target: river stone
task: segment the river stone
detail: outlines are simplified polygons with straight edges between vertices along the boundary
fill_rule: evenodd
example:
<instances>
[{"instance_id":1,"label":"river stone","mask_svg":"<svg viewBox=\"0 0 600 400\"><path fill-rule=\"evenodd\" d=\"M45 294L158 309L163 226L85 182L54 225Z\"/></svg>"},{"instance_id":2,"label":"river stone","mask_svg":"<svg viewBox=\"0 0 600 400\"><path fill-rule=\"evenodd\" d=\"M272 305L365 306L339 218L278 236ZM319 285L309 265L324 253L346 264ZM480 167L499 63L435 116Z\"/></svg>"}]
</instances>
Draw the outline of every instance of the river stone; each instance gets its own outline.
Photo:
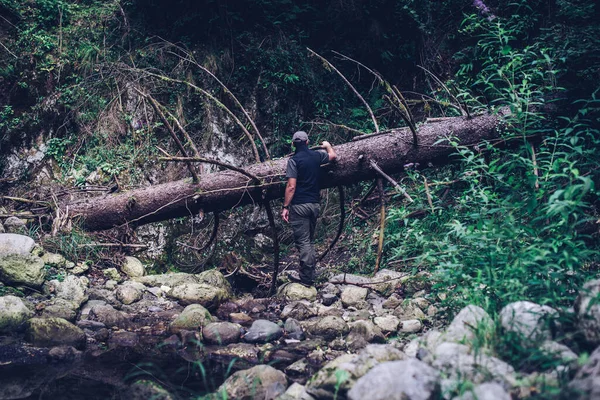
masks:
<instances>
[{"instance_id":1,"label":"river stone","mask_svg":"<svg viewBox=\"0 0 600 400\"><path fill-rule=\"evenodd\" d=\"M41 258L45 264L51 267L58 268L65 268L67 263L67 261L64 256L60 254L48 252L44 252L41 256Z\"/></svg>"},{"instance_id":2,"label":"river stone","mask_svg":"<svg viewBox=\"0 0 600 400\"><path fill-rule=\"evenodd\" d=\"M153 381L149 380L139 380L130 386L128 391L127 398L130 400L173 400L175 399L169 392L159 385Z\"/></svg>"},{"instance_id":3,"label":"river stone","mask_svg":"<svg viewBox=\"0 0 600 400\"><path fill-rule=\"evenodd\" d=\"M27 328L27 340L36 346L45 347L58 346L65 345L77 347L83 346L85 342L85 334L81 329L64 319L60 318L33 318L29 320Z\"/></svg>"},{"instance_id":4,"label":"river stone","mask_svg":"<svg viewBox=\"0 0 600 400\"><path fill-rule=\"evenodd\" d=\"M7 234L1 233L0 236L0 258L11 255L15 255L26 256L30 254L35 245L35 243L33 239L27 236L18 234L6 233Z\"/></svg>"},{"instance_id":5,"label":"river stone","mask_svg":"<svg viewBox=\"0 0 600 400\"><path fill-rule=\"evenodd\" d=\"M186 283L175 287L168 293L168 295L178 300L184 305L193 304L200 304L205 307L213 309L218 307L218 305L230 299L230 293L226 290L220 287L212 286L205 283Z\"/></svg>"},{"instance_id":6,"label":"river stone","mask_svg":"<svg viewBox=\"0 0 600 400\"><path fill-rule=\"evenodd\" d=\"M47 318L51 317L55 317L62 318L71 322L75 321L79 307L78 304L71 301L60 298L53 298L50 302L46 304L42 313L42 317Z\"/></svg>"},{"instance_id":7,"label":"river stone","mask_svg":"<svg viewBox=\"0 0 600 400\"><path fill-rule=\"evenodd\" d=\"M408 274L390 270L388 269L382 269L375 274L371 280L373 284L368 286L372 289L384 296L389 296L394 293L397 288L400 287L405 280L408 279Z\"/></svg>"},{"instance_id":8,"label":"river stone","mask_svg":"<svg viewBox=\"0 0 600 400\"><path fill-rule=\"evenodd\" d=\"M502 326L506 331L518 333L521 337L521 345L527 347L536 346L540 341L552 339L551 326L553 319L558 318L558 312L554 309L547 306L543 306L527 301L520 301L509 304L502 309L500 313L500 318Z\"/></svg>"},{"instance_id":9,"label":"river stone","mask_svg":"<svg viewBox=\"0 0 600 400\"><path fill-rule=\"evenodd\" d=\"M138 301L142 299L145 287L143 284L136 282L127 282L118 286L115 292L116 298L125 305L129 305Z\"/></svg>"},{"instance_id":10,"label":"river stone","mask_svg":"<svg viewBox=\"0 0 600 400\"><path fill-rule=\"evenodd\" d=\"M204 327L202 332L204 341L209 344L225 345L237 342L239 341L241 334L241 326L230 322L216 322L214 323L210 323Z\"/></svg>"},{"instance_id":11,"label":"river stone","mask_svg":"<svg viewBox=\"0 0 600 400\"><path fill-rule=\"evenodd\" d=\"M600 345L600 301L598 300L600 297L600 280L593 280L585 283L580 291L575 303L575 310L577 314L578 320L577 326L589 343L595 346Z\"/></svg>"},{"instance_id":12,"label":"river stone","mask_svg":"<svg viewBox=\"0 0 600 400\"><path fill-rule=\"evenodd\" d=\"M456 315L447 329L444 337L444 341L457 343L470 342L475 338L475 333L474 329L478 327L486 329L493 327L493 321L486 311L480 307L473 305L469 305L464 308Z\"/></svg>"},{"instance_id":13,"label":"river stone","mask_svg":"<svg viewBox=\"0 0 600 400\"><path fill-rule=\"evenodd\" d=\"M307 287L299 283L288 283L279 287L277 295L280 298L287 301L296 301L300 300L315 301L317 297L317 291L315 287Z\"/></svg>"},{"instance_id":14,"label":"river stone","mask_svg":"<svg viewBox=\"0 0 600 400\"><path fill-rule=\"evenodd\" d=\"M296 382L287 389L285 393L279 396L276 400L316 400L311 396L306 392L306 387Z\"/></svg>"},{"instance_id":15,"label":"river stone","mask_svg":"<svg viewBox=\"0 0 600 400\"><path fill-rule=\"evenodd\" d=\"M371 284L372 281L371 278L352 274L342 273L329 278L329 282L334 284L355 285L366 285Z\"/></svg>"},{"instance_id":16,"label":"river stone","mask_svg":"<svg viewBox=\"0 0 600 400\"><path fill-rule=\"evenodd\" d=\"M563 365L569 365L572 367L576 367L578 358L577 354L573 352L570 348L565 345L558 343L554 341L546 341L541 344L540 349L542 351L547 355L557 360L560 360Z\"/></svg>"},{"instance_id":17,"label":"river stone","mask_svg":"<svg viewBox=\"0 0 600 400\"><path fill-rule=\"evenodd\" d=\"M251 343L265 343L274 340L278 339L283 335L283 330L276 324L267 320L255 320L252 325L244 337L244 340Z\"/></svg>"},{"instance_id":18,"label":"river stone","mask_svg":"<svg viewBox=\"0 0 600 400\"><path fill-rule=\"evenodd\" d=\"M385 338L380 329L370 321L366 320L359 320L349 324L350 328L350 332L346 338L347 345L349 350L355 352L365 347L370 343L385 343Z\"/></svg>"},{"instance_id":19,"label":"river stone","mask_svg":"<svg viewBox=\"0 0 600 400\"><path fill-rule=\"evenodd\" d=\"M508 387L512 387L516 385L515 371L512 366L501 360L484 354L471 351L468 346L459 344L446 342L437 346L433 355L433 361L432 366L447 375L449 380L458 384L459 381L468 380L476 384L489 380L490 377L503 383Z\"/></svg>"},{"instance_id":20,"label":"river stone","mask_svg":"<svg viewBox=\"0 0 600 400\"><path fill-rule=\"evenodd\" d=\"M104 276L111 280L118 281L116 282L120 282L123 280L119 272L116 268L108 268L103 271Z\"/></svg>"},{"instance_id":21,"label":"river stone","mask_svg":"<svg viewBox=\"0 0 600 400\"><path fill-rule=\"evenodd\" d=\"M100 322L104 324L108 327L119 326L126 326L129 322L129 317L126 313L119 311L115 309L110 305L104 304L105 305L100 304L95 306L90 309L88 318L94 321Z\"/></svg>"},{"instance_id":22,"label":"river stone","mask_svg":"<svg viewBox=\"0 0 600 400\"><path fill-rule=\"evenodd\" d=\"M145 269L143 264L138 258L130 256L126 256L123 264L121 267L121 271L131 278L137 277L141 277L145 275Z\"/></svg>"},{"instance_id":23,"label":"river stone","mask_svg":"<svg viewBox=\"0 0 600 400\"><path fill-rule=\"evenodd\" d=\"M399 305L396 309L394 309L393 315L402 320L415 320L413 319L422 320L427 318L421 309L412 303L404 304Z\"/></svg>"},{"instance_id":24,"label":"river stone","mask_svg":"<svg viewBox=\"0 0 600 400\"><path fill-rule=\"evenodd\" d=\"M306 326L310 334L314 336L318 336L322 337L327 340L331 340L343 335L345 335L349 332L349 328L346 322L342 318L334 316L326 316L322 318L318 318L317 321L311 323Z\"/></svg>"},{"instance_id":25,"label":"river stone","mask_svg":"<svg viewBox=\"0 0 600 400\"><path fill-rule=\"evenodd\" d=\"M403 299L399 297L395 294L393 294L387 298L382 304L382 308L387 309L395 309L402 304L403 300Z\"/></svg>"},{"instance_id":26,"label":"river stone","mask_svg":"<svg viewBox=\"0 0 600 400\"><path fill-rule=\"evenodd\" d=\"M422 323L418 320L407 320L405 321L401 321L401 324L399 328L399 331L405 333L414 333L419 332L422 328Z\"/></svg>"},{"instance_id":27,"label":"river stone","mask_svg":"<svg viewBox=\"0 0 600 400\"><path fill-rule=\"evenodd\" d=\"M416 357L419 349L424 348L430 353L434 353L435 350L438 344L440 344L444 341L442 340L443 334L436 330L433 329L428 331L423 335L413 340L406 345L403 350L406 355L410 357Z\"/></svg>"},{"instance_id":28,"label":"river stone","mask_svg":"<svg viewBox=\"0 0 600 400\"><path fill-rule=\"evenodd\" d=\"M309 303L301 301L295 301L297 302L292 302L286 305L282 311L280 316L282 319L293 318L301 321L306 320L317 315L317 309Z\"/></svg>"},{"instance_id":29,"label":"river stone","mask_svg":"<svg viewBox=\"0 0 600 400\"><path fill-rule=\"evenodd\" d=\"M374 400L422 400L437 399L439 394L439 372L421 361L414 359L388 362L377 365L370 370L367 374L360 378L348 393L348 400L361 400L365 399Z\"/></svg>"},{"instance_id":30,"label":"river stone","mask_svg":"<svg viewBox=\"0 0 600 400\"><path fill-rule=\"evenodd\" d=\"M341 298L342 304L346 307L355 306L365 301L368 293L368 289L366 288L355 286L348 286L342 291Z\"/></svg>"},{"instance_id":31,"label":"river stone","mask_svg":"<svg viewBox=\"0 0 600 400\"><path fill-rule=\"evenodd\" d=\"M321 298L322 304L326 306L330 306L335 303L338 299L338 298L336 295L328 293L324 293L326 294L322 294Z\"/></svg>"},{"instance_id":32,"label":"river stone","mask_svg":"<svg viewBox=\"0 0 600 400\"><path fill-rule=\"evenodd\" d=\"M392 315L386 315L388 316L376 317L374 319L374 323L384 332L396 332L400 323L400 321L396 316Z\"/></svg>"},{"instance_id":33,"label":"river stone","mask_svg":"<svg viewBox=\"0 0 600 400\"><path fill-rule=\"evenodd\" d=\"M224 347L213 350L209 355L211 360L217 361L226 366L230 365L234 361L236 368L249 367L258 363L259 349L254 345L246 343L235 343Z\"/></svg>"},{"instance_id":34,"label":"river stone","mask_svg":"<svg viewBox=\"0 0 600 400\"><path fill-rule=\"evenodd\" d=\"M0 297L0 332L10 332L18 329L34 314L27 307L20 298L10 295L6 296Z\"/></svg>"},{"instance_id":35,"label":"river stone","mask_svg":"<svg viewBox=\"0 0 600 400\"><path fill-rule=\"evenodd\" d=\"M385 362L405 359L405 354L392 346L380 344L370 344L357 354L344 354L329 362L315 374L307 384L306 387L307 392L318 399L331 399L335 398L335 393L338 392L338 398L345 398L345 395L358 379L365 375L368 371L376 365Z\"/></svg>"},{"instance_id":36,"label":"river stone","mask_svg":"<svg viewBox=\"0 0 600 400\"><path fill-rule=\"evenodd\" d=\"M87 301L88 297L86 294L86 290L89 284L88 278L84 277L79 277L71 275L68 275L63 281L53 280L46 282L44 286L44 291L47 293L54 293L57 298L63 299L76 304L76 310L83 303Z\"/></svg>"},{"instance_id":37,"label":"river stone","mask_svg":"<svg viewBox=\"0 0 600 400\"><path fill-rule=\"evenodd\" d=\"M299 322L292 318L288 318L284 325L284 329L288 338L293 339L300 340L304 340L305 336L302 328Z\"/></svg>"},{"instance_id":38,"label":"river stone","mask_svg":"<svg viewBox=\"0 0 600 400\"><path fill-rule=\"evenodd\" d=\"M172 333L177 333L183 330L198 330L212 321L212 317L210 313L206 308L199 304L193 304L186 307L171 323L169 327Z\"/></svg>"},{"instance_id":39,"label":"river stone","mask_svg":"<svg viewBox=\"0 0 600 400\"><path fill-rule=\"evenodd\" d=\"M284 373L268 365L258 365L249 369L236 372L225 381L217 391L218 394L224 398L240 400L253 400L257 399L272 400L284 393L287 387L287 379Z\"/></svg>"},{"instance_id":40,"label":"river stone","mask_svg":"<svg viewBox=\"0 0 600 400\"><path fill-rule=\"evenodd\" d=\"M3 224L5 230L9 232L9 233L18 234L26 233L27 231L26 220L13 216L6 218Z\"/></svg>"},{"instance_id":41,"label":"river stone","mask_svg":"<svg viewBox=\"0 0 600 400\"><path fill-rule=\"evenodd\" d=\"M579 370L572 381L568 385L569 388L579 395L578 399L591 399L596 400L600 399L600 346L594 350L585 364Z\"/></svg>"},{"instance_id":42,"label":"river stone","mask_svg":"<svg viewBox=\"0 0 600 400\"><path fill-rule=\"evenodd\" d=\"M136 347L139 343L139 336L135 332L131 332L124 330L119 330L112 332L109 341L109 345L112 347Z\"/></svg>"},{"instance_id":43,"label":"river stone","mask_svg":"<svg viewBox=\"0 0 600 400\"><path fill-rule=\"evenodd\" d=\"M0 256L0 281L1 281L7 284L20 284L37 288L41 286L44 282L46 273L43 261L39 257L31 255L25 255L11 254L13 255Z\"/></svg>"},{"instance_id":44,"label":"river stone","mask_svg":"<svg viewBox=\"0 0 600 400\"><path fill-rule=\"evenodd\" d=\"M488 382L475 386L472 391L467 392L460 396L453 399L454 400L511 400L511 396L506 391L500 384L493 382Z\"/></svg>"},{"instance_id":45,"label":"river stone","mask_svg":"<svg viewBox=\"0 0 600 400\"><path fill-rule=\"evenodd\" d=\"M241 313L233 313L229 314L229 318L232 323L241 324L239 325L245 326L249 326L252 324L253 320L251 317L244 313L239 312Z\"/></svg>"}]
</instances>

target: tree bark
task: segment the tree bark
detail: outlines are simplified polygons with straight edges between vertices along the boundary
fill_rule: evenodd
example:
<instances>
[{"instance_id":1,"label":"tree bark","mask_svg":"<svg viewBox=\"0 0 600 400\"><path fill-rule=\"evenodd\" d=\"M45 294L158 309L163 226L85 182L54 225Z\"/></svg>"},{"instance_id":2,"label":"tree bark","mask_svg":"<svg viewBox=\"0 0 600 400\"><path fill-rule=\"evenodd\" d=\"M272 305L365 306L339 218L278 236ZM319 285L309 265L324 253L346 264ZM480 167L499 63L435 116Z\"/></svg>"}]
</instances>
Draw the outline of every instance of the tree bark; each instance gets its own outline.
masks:
<instances>
[{"instance_id":1,"label":"tree bark","mask_svg":"<svg viewBox=\"0 0 600 400\"><path fill-rule=\"evenodd\" d=\"M171 182L122 193L111 194L62 204L63 208L68 205L70 215L80 217L84 228L88 230L102 230L129 224L135 226L147 223L195 214L199 211L221 211L249 204L262 202L262 190L266 190L265 199L269 200L282 197L285 183L285 173L288 157L252 165L245 168L248 173L261 179L262 183L258 186L254 180L238 172L229 170L203 175L198 183L194 183L189 179ZM321 188L352 184L377 177L377 172L370 166L370 160L375 161L380 168L388 174L401 172L408 163L418 163L424 167L430 163L437 164L444 163L455 150L446 139L451 139L464 146L472 146L501 138L498 129L500 115L482 115L470 119L459 117L421 126L418 130L418 145L414 145L411 132L407 129L398 129L361 140L334 146L339 159L324 168L328 170L322 174Z\"/></svg>"}]
</instances>

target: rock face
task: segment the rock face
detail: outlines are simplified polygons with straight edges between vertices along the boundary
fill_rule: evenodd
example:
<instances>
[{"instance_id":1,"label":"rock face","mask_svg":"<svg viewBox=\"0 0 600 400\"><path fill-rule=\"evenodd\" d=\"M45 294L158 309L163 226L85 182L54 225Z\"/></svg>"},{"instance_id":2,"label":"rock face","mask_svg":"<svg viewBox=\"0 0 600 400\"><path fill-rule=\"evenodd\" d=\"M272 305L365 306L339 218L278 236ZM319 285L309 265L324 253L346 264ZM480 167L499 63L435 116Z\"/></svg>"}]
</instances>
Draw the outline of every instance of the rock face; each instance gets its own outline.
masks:
<instances>
[{"instance_id":1,"label":"rock face","mask_svg":"<svg viewBox=\"0 0 600 400\"><path fill-rule=\"evenodd\" d=\"M124 263L121 267L121 271L131 278L137 277L141 277L145 275L145 269L143 265L140 260L135 257L127 256L126 255Z\"/></svg>"},{"instance_id":2,"label":"rock face","mask_svg":"<svg viewBox=\"0 0 600 400\"><path fill-rule=\"evenodd\" d=\"M18 285L20 284L33 287L39 287L44 283L45 275L44 263L41 258L31 255L9 254L11 255L0 255L0 280L5 283Z\"/></svg>"},{"instance_id":3,"label":"rock face","mask_svg":"<svg viewBox=\"0 0 600 400\"><path fill-rule=\"evenodd\" d=\"M85 334L80 328L61 318L33 318L28 321L27 334L28 341L36 346L45 347L67 345L77 347L83 346L85 342Z\"/></svg>"},{"instance_id":4,"label":"rock face","mask_svg":"<svg viewBox=\"0 0 600 400\"><path fill-rule=\"evenodd\" d=\"M547 306L543 306L527 301L521 301L509 304L502 309L500 313L500 317L502 326L506 331L518 333L522 338L522 346L528 346L537 345L540 341L552 339L552 333L550 328L553 321L558 315L557 311Z\"/></svg>"},{"instance_id":5,"label":"rock face","mask_svg":"<svg viewBox=\"0 0 600 400\"><path fill-rule=\"evenodd\" d=\"M217 322L208 324L203 330L203 341L209 344L222 345L230 344L239 341L241 334L241 326L230 322Z\"/></svg>"},{"instance_id":6,"label":"rock face","mask_svg":"<svg viewBox=\"0 0 600 400\"><path fill-rule=\"evenodd\" d=\"M16 234L5 234L1 233L0 236L0 258L11 255L15 255L26 256L30 254L35 245L34 240L27 236Z\"/></svg>"},{"instance_id":7,"label":"rock face","mask_svg":"<svg viewBox=\"0 0 600 400\"><path fill-rule=\"evenodd\" d=\"M20 298L11 295L0 297L0 332L9 332L20 328L33 314L27 307Z\"/></svg>"},{"instance_id":8,"label":"rock face","mask_svg":"<svg viewBox=\"0 0 600 400\"><path fill-rule=\"evenodd\" d=\"M288 301L292 301L305 300L312 301L316 300L317 296L317 291L315 287L307 287L301 284L297 283L290 283L280 286L277 295L282 299Z\"/></svg>"},{"instance_id":9,"label":"rock face","mask_svg":"<svg viewBox=\"0 0 600 400\"><path fill-rule=\"evenodd\" d=\"M575 308L578 318L578 328L584 335L587 341L596 346L600 345L600 303L597 299L600 294L600 280L593 280L586 283L580 291L575 304Z\"/></svg>"},{"instance_id":10,"label":"rock face","mask_svg":"<svg viewBox=\"0 0 600 400\"><path fill-rule=\"evenodd\" d=\"M457 343L462 342L471 342L475 337L475 329L478 327L493 327L493 321L486 311L480 307L472 305L469 305L461 310L455 317L447 329L444 337L444 341Z\"/></svg>"},{"instance_id":11,"label":"rock face","mask_svg":"<svg viewBox=\"0 0 600 400\"><path fill-rule=\"evenodd\" d=\"M249 369L236 372L225 381L217 391L219 398L224 398L240 400L252 400L256 399L273 400L280 395L284 393L287 387L287 379L285 374L267 365L258 365Z\"/></svg>"},{"instance_id":12,"label":"rock face","mask_svg":"<svg viewBox=\"0 0 600 400\"><path fill-rule=\"evenodd\" d=\"M577 373L574 379L569 384L569 388L579 395L578 399L591 399L595 400L600 399L600 346L591 355L586 363Z\"/></svg>"},{"instance_id":13,"label":"rock face","mask_svg":"<svg viewBox=\"0 0 600 400\"><path fill-rule=\"evenodd\" d=\"M197 330L206 325L212 321L212 317L210 313L206 308L199 304L193 304L188 306L170 324L170 331L173 333L177 333L183 330Z\"/></svg>"},{"instance_id":14,"label":"rock face","mask_svg":"<svg viewBox=\"0 0 600 400\"><path fill-rule=\"evenodd\" d=\"M348 400L361 400L365 399L374 400L426 400L438 398L439 390L439 373L425 363L415 359L387 362L378 365L371 369L367 374L360 378L348 393Z\"/></svg>"},{"instance_id":15,"label":"rock face","mask_svg":"<svg viewBox=\"0 0 600 400\"><path fill-rule=\"evenodd\" d=\"M350 306L357 306L366 299L368 293L368 289L366 288L355 286L349 286L344 289L341 295L341 300L343 305L347 307Z\"/></svg>"},{"instance_id":16,"label":"rock face","mask_svg":"<svg viewBox=\"0 0 600 400\"><path fill-rule=\"evenodd\" d=\"M283 335L283 330L276 324L267 320L255 320L252 325L245 336L244 335L244 340L251 343L265 343L279 338Z\"/></svg>"}]
</instances>

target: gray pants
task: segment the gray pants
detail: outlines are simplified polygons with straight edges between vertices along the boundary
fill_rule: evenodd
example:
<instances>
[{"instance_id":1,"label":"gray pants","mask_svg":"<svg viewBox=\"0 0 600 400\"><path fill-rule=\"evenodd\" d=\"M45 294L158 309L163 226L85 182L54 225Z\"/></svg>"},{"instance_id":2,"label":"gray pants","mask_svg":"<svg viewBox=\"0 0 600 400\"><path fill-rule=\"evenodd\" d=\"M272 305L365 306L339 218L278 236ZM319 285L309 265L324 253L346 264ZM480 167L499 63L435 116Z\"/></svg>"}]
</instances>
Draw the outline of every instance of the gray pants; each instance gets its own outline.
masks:
<instances>
[{"instance_id":1,"label":"gray pants","mask_svg":"<svg viewBox=\"0 0 600 400\"><path fill-rule=\"evenodd\" d=\"M318 203L305 203L307 204L290 205L290 223L293 229L295 244L299 252L300 265L299 276L303 283L310 284L314 284L316 261L316 257L314 245L315 229L318 216L319 216L320 208Z\"/></svg>"}]
</instances>

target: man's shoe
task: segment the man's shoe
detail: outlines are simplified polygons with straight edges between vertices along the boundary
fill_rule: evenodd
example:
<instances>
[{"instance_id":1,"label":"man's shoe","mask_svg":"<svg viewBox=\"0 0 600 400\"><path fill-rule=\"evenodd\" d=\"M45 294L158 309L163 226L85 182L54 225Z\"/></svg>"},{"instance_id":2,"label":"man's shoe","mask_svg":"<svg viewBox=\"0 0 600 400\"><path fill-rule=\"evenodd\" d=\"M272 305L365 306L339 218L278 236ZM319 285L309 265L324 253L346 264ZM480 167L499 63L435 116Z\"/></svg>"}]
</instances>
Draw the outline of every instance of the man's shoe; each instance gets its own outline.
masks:
<instances>
[{"instance_id":1,"label":"man's shoe","mask_svg":"<svg viewBox=\"0 0 600 400\"><path fill-rule=\"evenodd\" d=\"M306 282L301 279L296 271L292 271L287 274L287 277L290 282L297 283L301 284L307 287L315 286L314 285L314 283L310 282Z\"/></svg>"}]
</instances>

